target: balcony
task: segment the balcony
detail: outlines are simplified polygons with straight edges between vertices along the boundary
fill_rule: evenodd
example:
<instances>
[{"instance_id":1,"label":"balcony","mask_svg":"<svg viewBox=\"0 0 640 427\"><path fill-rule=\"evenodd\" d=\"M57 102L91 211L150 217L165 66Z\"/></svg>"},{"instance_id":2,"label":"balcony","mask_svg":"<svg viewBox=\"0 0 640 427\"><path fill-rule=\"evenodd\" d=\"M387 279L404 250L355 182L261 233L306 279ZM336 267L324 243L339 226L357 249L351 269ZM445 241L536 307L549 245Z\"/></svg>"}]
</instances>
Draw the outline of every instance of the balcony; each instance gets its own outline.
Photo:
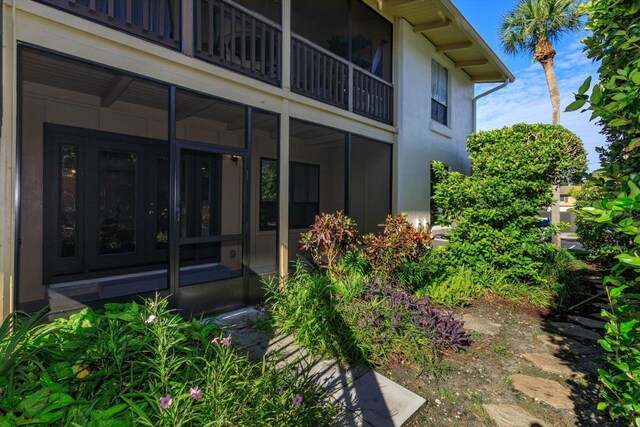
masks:
<instances>
[{"instance_id":1,"label":"balcony","mask_svg":"<svg viewBox=\"0 0 640 427\"><path fill-rule=\"evenodd\" d=\"M181 0L38 0L41 2L85 18L166 46L173 49L180 49L180 12Z\"/></svg>"},{"instance_id":2,"label":"balcony","mask_svg":"<svg viewBox=\"0 0 640 427\"><path fill-rule=\"evenodd\" d=\"M295 2L293 10L296 20L292 21L291 55L288 62L283 58L283 32L279 17L280 9L272 10L274 4L261 0L117 0L37 0L44 3L90 20L171 48L193 54L196 58L237 72L276 86L282 87L282 70L285 65L291 69L291 91L336 107L388 124L393 124L393 85L389 83L391 75L391 24L386 21L372 25L364 25L382 18L365 7L357 15L366 17L350 25L345 22L344 11L329 9L318 3ZM186 40L193 38L193 46L183 46L181 32ZM187 13L189 4L182 1L193 1L193 13ZM321 12L334 14L329 16L320 16ZM334 3L341 0L329 0Z\"/></svg>"},{"instance_id":3,"label":"balcony","mask_svg":"<svg viewBox=\"0 0 640 427\"><path fill-rule=\"evenodd\" d=\"M291 80L291 87L292 91L337 107L389 124L393 123L393 85L331 52L322 48L299 36L292 34Z\"/></svg>"},{"instance_id":4,"label":"balcony","mask_svg":"<svg viewBox=\"0 0 640 427\"><path fill-rule=\"evenodd\" d=\"M195 0L195 57L225 67L278 86L281 86L282 50L282 30L280 25L267 19L252 11L232 2L224 0Z\"/></svg>"}]
</instances>

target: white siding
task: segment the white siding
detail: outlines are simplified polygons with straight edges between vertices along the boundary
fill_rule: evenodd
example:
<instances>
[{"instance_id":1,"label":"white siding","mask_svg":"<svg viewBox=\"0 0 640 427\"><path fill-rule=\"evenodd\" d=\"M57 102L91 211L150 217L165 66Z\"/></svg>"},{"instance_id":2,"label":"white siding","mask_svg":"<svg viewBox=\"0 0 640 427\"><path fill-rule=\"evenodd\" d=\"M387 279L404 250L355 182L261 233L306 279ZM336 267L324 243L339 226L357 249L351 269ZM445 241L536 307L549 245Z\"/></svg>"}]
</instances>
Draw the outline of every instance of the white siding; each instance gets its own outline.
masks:
<instances>
[{"instance_id":1,"label":"white siding","mask_svg":"<svg viewBox=\"0 0 640 427\"><path fill-rule=\"evenodd\" d=\"M398 212L407 212L415 223L429 221L430 197L430 165L433 160L439 160L448 165L450 169L466 173L470 173L470 163L466 149L466 139L472 131L472 102L474 94L474 86L467 74L453 66L452 62L436 52L434 47L423 35L414 33L411 25L404 20L399 20L396 31L398 55L398 97L398 125L399 131L397 149L394 159L397 182L396 206ZM431 120L431 62L432 58L448 69L450 83L449 98L449 127Z\"/></svg>"}]
</instances>

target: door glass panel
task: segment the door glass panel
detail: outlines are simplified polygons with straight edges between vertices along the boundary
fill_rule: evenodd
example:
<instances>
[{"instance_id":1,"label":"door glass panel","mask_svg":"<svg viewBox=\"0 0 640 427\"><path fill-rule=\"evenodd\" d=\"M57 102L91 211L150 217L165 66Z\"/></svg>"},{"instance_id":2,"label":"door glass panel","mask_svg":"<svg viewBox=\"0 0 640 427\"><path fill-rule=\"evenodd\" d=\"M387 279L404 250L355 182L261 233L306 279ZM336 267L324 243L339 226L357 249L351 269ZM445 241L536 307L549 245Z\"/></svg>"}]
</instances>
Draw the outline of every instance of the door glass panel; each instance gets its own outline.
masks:
<instances>
[{"instance_id":1,"label":"door glass panel","mask_svg":"<svg viewBox=\"0 0 640 427\"><path fill-rule=\"evenodd\" d=\"M200 204L199 214L200 222L200 236L210 236L211 224L212 219L211 214L211 198L212 184L211 180L212 164L211 160L201 160L197 162L196 173L200 182L200 196L199 200Z\"/></svg>"},{"instance_id":2,"label":"door glass panel","mask_svg":"<svg viewBox=\"0 0 640 427\"><path fill-rule=\"evenodd\" d=\"M182 150L180 165L180 285L185 286L225 279L241 275L242 269L243 173L243 157L217 153L209 153L192 150Z\"/></svg>"},{"instance_id":3,"label":"door glass panel","mask_svg":"<svg viewBox=\"0 0 640 427\"><path fill-rule=\"evenodd\" d=\"M72 258L76 256L77 216L77 175L78 171L77 156L77 148L73 145L63 145L61 148L61 162L60 175L61 183L60 200L61 236L60 249L62 258Z\"/></svg>"},{"instance_id":4,"label":"door glass panel","mask_svg":"<svg viewBox=\"0 0 640 427\"><path fill-rule=\"evenodd\" d=\"M101 151L99 155L99 192L98 196L99 204L99 255L135 252L136 248L136 228L135 223L136 201L136 170L137 154L132 152L117 152Z\"/></svg>"},{"instance_id":5,"label":"door glass panel","mask_svg":"<svg viewBox=\"0 0 640 427\"><path fill-rule=\"evenodd\" d=\"M190 244L181 246L181 254L180 285L181 287L222 280L242 276L243 245L241 240L223 241L225 242Z\"/></svg>"}]
</instances>

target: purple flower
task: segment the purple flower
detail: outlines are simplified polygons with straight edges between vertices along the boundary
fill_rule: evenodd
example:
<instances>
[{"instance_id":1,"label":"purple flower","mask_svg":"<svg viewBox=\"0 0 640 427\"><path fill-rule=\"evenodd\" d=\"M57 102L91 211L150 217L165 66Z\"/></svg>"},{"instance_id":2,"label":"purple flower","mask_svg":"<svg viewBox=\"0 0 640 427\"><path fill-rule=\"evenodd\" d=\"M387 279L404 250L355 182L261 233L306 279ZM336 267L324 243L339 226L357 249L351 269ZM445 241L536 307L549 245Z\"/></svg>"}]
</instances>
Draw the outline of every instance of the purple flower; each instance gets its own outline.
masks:
<instances>
[{"instance_id":1,"label":"purple flower","mask_svg":"<svg viewBox=\"0 0 640 427\"><path fill-rule=\"evenodd\" d=\"M298 406L302 403L302 396L298 394L297 394L293 397L292 401L293 405Z\"/></svg>"},{"instance_id":2,"label":"purple flower","mask_svg":"<svg viewBox=\"0 0 640 427\"><path fill-rule=\"evenodd\" d=\"M149 315L147 319L145 321L146 324L149 324L155 321L156 317L156 316L152 314L150 315Z\"/></svg>"},{"instance_id":3,"label":"purple flower","mask_svg":"<svg viewBox=\"0 0 640 427\"><path fill-rule=\"evenodd\" d=\"M215 345L219 344L219 337L215 337L211 342L213 344L217 344Z\"/></svg>"},{"instance_id":4,"label":"purple flower","mask_svg":"<svg viewBox=\"0 0 640 427\"><path fill-rule=\"evenodd\" d=\"M191 387L190 389L190 393L191 397L195 400L198 400L202 398L202 390L197 387Z\"/></svg>"},{"instance_id":5,"label":"purple flower","mask_svg":"<svg viewBox=\"0 0 640 427\"><path fill-rule=\"evenodd\" d=\"M222 338L221 343L221 344L225 346L229 346L231 343L231 337L230 336Z\"/></svg>"},{"instance_id":6,"label":"purple flower","mask_svg":"<svg viewBox=\"0 0 640 427\"><path fill-rule=\"evenodd\" d=\"M280 392L278 393L282 393L284 392L284 388L282 385L281 387L279 387L278 391Z\"/></svg>"},{"instance_id":7,"label":"purple flower","mask_svg":"<svg viewBox=\"0 0 640 427\"><path fill-rule=\"evenodd\" d=\"M170 394L168 394L165 396L160 398L159 404L160 408L160 409L164 410L168 408L172 403L172 398Z\"/></svg>"}]
</instances>

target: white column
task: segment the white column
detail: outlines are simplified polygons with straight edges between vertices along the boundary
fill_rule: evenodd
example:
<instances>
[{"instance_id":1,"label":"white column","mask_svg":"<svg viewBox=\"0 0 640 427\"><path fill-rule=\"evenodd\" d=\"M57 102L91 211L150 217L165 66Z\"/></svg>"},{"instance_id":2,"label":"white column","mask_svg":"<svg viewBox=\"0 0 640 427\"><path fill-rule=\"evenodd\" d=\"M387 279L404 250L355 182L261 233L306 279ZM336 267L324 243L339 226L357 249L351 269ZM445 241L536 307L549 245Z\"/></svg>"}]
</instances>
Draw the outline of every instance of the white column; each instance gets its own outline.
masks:
<instances>
[{"instance_id":1,"label":"white column","mask_svg":"<svg viewBox=\"0 0 640 427\"><path fill-rule=\"evenodd\" d=\"M282 278L288 273L289 239L289 220L288 216L289 212L289 149L290 143L289 139L290 123L289 101L285 99L282 102L282 112L280 116L279 158L279 214L278 241L279 273Z\"/></svg>"},{"instance_id":2,"label":"white column","mask_svg":"<svg viewBox=\"0 0 640 427\"><path fill-rule=\"evenodd\" d=\"M282 78L282 85L285 90L290 90L291 84L291 0L282 0Z\"/></svg>"},{"instance_id":3,"label":"white column","mask_svg":"<svg viewBox=\"0 0 640 427\"><path fill-rule=\"evenodd\" d=\"M3 108L0 147L0 285L0 322L14 309L15 255L15 181L16 145L15 141L16 129L16 96L17 92L16 73L16 58L12 8L2 2L3 12L3 41L2 51L3 59L2 84Z\"/></svg>"}]
</instances>

